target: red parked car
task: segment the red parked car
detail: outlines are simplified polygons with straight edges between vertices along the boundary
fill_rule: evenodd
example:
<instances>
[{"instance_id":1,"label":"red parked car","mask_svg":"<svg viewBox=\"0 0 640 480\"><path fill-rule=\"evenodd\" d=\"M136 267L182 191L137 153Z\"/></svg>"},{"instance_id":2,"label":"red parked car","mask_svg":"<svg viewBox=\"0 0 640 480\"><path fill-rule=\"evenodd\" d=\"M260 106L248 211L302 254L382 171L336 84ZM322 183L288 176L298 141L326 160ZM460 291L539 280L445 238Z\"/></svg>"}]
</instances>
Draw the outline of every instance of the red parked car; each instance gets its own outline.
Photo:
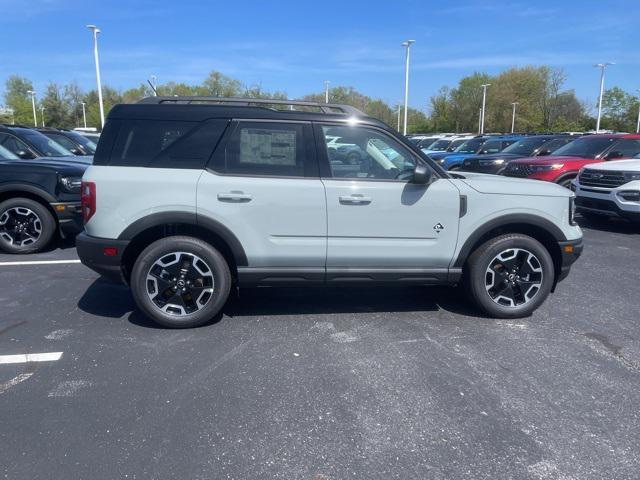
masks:
<instances>
[{"instance_id":1,"label":"red parked car","mask_svg":"<svg viewBox=\"0 0 640 480\"><path fill-rule=\"evenodd\" d=\"M506 176L535 179L553 182L569 188L572 180L576 177L580 169L588 164L611 160L630 158L640 154L640 134L599 134L581 137L566 145L552 152L551 156L541 157L530 157L511 161L502 173Z\"/></svg>"}]
</instances>

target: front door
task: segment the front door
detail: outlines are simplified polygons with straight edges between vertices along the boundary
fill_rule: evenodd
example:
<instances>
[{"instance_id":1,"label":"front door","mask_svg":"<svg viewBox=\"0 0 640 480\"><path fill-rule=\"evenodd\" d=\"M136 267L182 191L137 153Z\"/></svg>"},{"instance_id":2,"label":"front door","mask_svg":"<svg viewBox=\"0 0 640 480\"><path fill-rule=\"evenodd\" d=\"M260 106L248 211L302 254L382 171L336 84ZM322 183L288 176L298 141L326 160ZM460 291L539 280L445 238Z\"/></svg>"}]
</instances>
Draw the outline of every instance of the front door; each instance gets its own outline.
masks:
<instances>
[{"instance_id":1,"label":"front door","mask_svg":"<svg viewBox=\"0 0 640 480\"><path fill-rule=\"evenodd\" d=\"M384 272L438 269L447 270L456 246L460 205L459 191L448 179L434 177L430 185L411 184L417 160L415 154L382 129L353 125L316 125L316 135L319 139L320 161L328 165L321 178L326 190L328 223L327 272L329 281L336 276L356 277L361 274L367 278L366 271L380 272L384 279ZM334 150L327 143L337 136L340 147Z\"/></svg>"}]
</instances>

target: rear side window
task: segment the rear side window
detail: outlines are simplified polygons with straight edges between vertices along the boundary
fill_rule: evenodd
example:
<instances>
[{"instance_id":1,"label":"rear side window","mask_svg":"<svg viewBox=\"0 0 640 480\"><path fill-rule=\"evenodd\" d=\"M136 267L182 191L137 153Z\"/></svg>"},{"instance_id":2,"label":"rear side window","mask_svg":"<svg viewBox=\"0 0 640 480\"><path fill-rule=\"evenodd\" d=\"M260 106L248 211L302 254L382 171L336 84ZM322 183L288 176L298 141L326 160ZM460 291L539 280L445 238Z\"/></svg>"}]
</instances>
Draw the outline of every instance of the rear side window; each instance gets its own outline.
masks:
<instances>
[{"instance_id":1,"label":"rear side window","mask_svg":"<svg viewBox=\"0 0 640 480\"><path fill-rule=\"evenodd\" d=\"M265 122L239 122L232 133L228 138L224 152L215 155L213 167L216 172L233 175L273 176L284 177L301 177L313 175L312 166L309 162L311 156L309 150L310 143L305 141L305 130L310 128L305 124Z\"/></svg>"},{"instance_id":2,"label":"rear side window","mask_svg":"<svg viewBox=\"0 0 640 480\"><path fill-rule=\"evenodd\" d=\"M210 156L228 124L228 120L211 120L203 123L197 122L145 120L126 120L120 122L114 145L110 155L108 164L114 166L127 166L165 168L204 168ZM101 151L104 143L100 142L100 149Z\"/></svg>"}]
</instances>

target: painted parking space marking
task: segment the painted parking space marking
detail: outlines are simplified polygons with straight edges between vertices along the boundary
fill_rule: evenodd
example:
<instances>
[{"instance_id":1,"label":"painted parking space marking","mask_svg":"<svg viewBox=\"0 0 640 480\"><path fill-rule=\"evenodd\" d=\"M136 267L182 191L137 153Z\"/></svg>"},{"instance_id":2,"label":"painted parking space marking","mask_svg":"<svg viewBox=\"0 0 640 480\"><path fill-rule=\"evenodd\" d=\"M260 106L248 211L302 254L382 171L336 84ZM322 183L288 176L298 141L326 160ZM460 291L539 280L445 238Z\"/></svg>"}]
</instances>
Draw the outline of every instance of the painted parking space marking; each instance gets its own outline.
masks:
<instances>
[{"instance_id":1,"label":"painted parking space marking","mask_svg":"<svg viewBox=\"0 0 640 480\"><path fill-rule=\"evenodd\" d=\"M62 356L64 352L50 352L46 353L25 354L7 355L0 355L0 364L16 364L23 363L42 362L55 361L59 360Z\"/></svg>"},{"instance_id":2,"label":"painted parking space marking","mask_svg":"<svg viewBox=\"0 0 640 480\"><path fill-rule=\"evenodd\" d=\"M10 380L4 383L0 384L0 394L1 394L8 390L12 387L30 378L34 373L24 373L18 375Z\"/></svg>"},{"instance_id":3,"label":"painted parking space marking","mask_svg":"<svg viewBox=\"0 0 640 480\"><path fill-rule=\"evenodd\" d=\"M0 266L12 266L35 265L47 265L70 264L79 264L82 262L78 259L72 259L70 260L60 260L26 261L0 262Z\"/></svg>"}]
</instances>

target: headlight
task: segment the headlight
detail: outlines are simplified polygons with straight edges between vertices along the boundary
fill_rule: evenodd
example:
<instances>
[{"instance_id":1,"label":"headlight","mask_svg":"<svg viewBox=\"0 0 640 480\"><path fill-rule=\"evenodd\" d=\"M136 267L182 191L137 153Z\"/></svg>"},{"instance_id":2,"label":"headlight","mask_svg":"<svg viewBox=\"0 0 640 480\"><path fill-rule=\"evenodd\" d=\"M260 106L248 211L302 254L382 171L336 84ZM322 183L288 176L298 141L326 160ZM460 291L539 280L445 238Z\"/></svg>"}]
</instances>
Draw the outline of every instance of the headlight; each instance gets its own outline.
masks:
<instances>
[{"instance_id":1,"label":"headlight","mask_svg":"<svg viewBox=\"0 0 640 480\"><path fill-rule=\"evenodd\" d=\"M531 172L534 173L546 171L557 170L563 168L564 164L552 164L550 165L531 165L530 168Z\"/></svg>"},{"instance_id":2,"label":"headlight","mask_svg":"<svg viewBox=\"0 0 640 480\"><path fill-rule=\"evenodd\" d=\"M68 192L74 193L76 192L80 192L81 184L82 180L81 177L60 177L59 182L64 189Z\"/></svg>"},{"instance_id":3,"label":"headlight","mask_svg":"<svg viewBox=\"0 0 640 480\"><path fill-rule=\"evenodd\" d=\"M628 181L640 180L640 172L626 172L624 175L625 179Z\"/></svg>"},{"instance_id":4,"label":"headlight","mask_svg":"<svg viewBox=\"0 0 640 480\"><path fill-rule=\"evenodd\" d=\"M501 165L505 163L505 160L503 159L496 159L495 161L494 159L492 163L495 165Z\"/></svg>"}]
</instances>

